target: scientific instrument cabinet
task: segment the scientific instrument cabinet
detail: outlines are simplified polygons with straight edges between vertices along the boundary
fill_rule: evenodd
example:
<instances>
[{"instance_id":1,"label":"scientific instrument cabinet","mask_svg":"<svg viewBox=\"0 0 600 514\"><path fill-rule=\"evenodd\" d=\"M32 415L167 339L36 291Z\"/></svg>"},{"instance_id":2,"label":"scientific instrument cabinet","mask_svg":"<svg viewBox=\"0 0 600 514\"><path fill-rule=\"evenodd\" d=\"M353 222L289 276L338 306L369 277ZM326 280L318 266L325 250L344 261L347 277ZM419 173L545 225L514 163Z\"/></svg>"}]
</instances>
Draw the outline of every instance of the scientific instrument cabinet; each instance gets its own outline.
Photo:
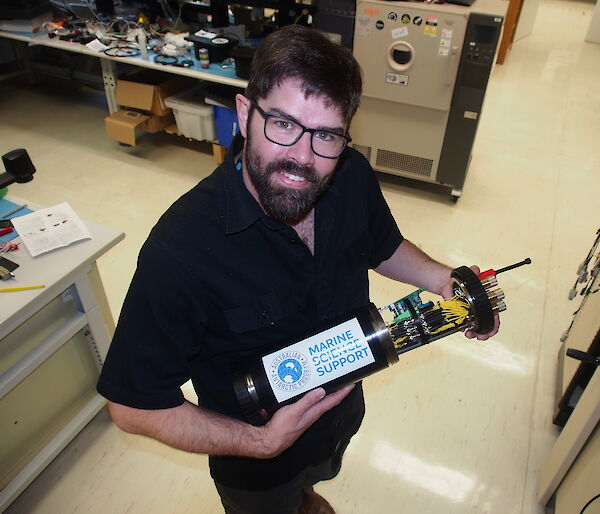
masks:
<instances>
[{"instance_id":1,"label":"scientific instrument cabinet","mask_svg":"<svg viewBox=\"0 0 600 514\"><path fill-rule=\"evenodd\" d=\"M353 52L364 72L363 97L352 127L353 146L363 154L377 171L447 186L455 199L460 197L468 169L476 133L508 3L501 0L478 0L471 6L406 2L390 2L373 0L357 2Z\"/></svg>"}]
</instances>

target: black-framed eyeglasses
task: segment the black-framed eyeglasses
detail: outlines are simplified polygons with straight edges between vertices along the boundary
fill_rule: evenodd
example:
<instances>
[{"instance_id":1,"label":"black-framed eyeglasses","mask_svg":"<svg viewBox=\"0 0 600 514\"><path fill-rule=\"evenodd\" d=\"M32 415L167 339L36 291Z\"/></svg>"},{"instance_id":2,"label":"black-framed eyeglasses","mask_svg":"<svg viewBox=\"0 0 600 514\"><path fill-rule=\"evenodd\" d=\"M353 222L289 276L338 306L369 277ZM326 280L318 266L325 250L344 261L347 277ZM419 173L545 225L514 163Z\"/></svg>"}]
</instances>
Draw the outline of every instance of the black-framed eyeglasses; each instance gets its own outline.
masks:
<instances>
[{"instance_id":1,"label":"black-framed eyeglasses","mask_svg":"<svg viewBox=\"0 0 600 514\"><path fill-rule=\"evenodd\" d=\"M255 101L250 101L264 118L264 134L267 139L272 142L284 146L292 146L307 132L311 134L311 146L312 150L316 155L326 158L338 158L348 143L352 141L348 134L343 134L319 128L312 129L304 126L296 121L279 114L265 112Z\"/></svg>"}]
</instances>

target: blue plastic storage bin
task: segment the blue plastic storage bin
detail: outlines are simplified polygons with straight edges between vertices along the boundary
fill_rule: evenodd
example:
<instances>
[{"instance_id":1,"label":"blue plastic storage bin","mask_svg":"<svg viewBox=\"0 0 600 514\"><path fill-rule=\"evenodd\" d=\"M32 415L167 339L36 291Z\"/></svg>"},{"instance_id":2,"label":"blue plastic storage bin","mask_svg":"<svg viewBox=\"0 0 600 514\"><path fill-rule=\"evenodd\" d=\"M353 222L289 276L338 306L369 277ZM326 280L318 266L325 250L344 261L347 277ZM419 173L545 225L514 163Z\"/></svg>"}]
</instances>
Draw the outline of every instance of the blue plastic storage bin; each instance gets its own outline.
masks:
<instances>
[{"instance_id":1,"label":"blue plastic storage bin","mask_svg":"<svg viewBox=\"0 0 600 514\"><path fill-rule=\"evenodd\" d=\"M229 148L234 137L239 131L236 110L222 106L212 105L213 109L214 119L217 134L217 138L220 145L224 147Z\"/></svg>"}]
</instances>

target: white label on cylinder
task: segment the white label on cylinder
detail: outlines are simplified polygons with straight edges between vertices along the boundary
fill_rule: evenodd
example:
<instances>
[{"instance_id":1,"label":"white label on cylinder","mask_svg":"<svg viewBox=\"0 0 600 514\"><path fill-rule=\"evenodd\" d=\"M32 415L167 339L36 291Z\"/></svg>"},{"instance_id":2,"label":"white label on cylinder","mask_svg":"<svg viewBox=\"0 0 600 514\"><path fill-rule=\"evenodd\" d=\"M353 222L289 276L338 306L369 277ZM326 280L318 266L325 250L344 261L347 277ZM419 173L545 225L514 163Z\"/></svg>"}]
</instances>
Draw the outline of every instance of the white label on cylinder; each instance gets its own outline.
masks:
<instances>
[{"instance_id":1,"label":"white label on cylinder","mask_svg":"<svg viewBox=\"0 0 600 514\"><path fill-rule=\"evenodd\" d=\"M363 367L376 361L357 318L349 320L287 347L262 357L263 366L274 394L278 402L282 402L299 394L306 392Z\"/></svg>"}]
</instances>

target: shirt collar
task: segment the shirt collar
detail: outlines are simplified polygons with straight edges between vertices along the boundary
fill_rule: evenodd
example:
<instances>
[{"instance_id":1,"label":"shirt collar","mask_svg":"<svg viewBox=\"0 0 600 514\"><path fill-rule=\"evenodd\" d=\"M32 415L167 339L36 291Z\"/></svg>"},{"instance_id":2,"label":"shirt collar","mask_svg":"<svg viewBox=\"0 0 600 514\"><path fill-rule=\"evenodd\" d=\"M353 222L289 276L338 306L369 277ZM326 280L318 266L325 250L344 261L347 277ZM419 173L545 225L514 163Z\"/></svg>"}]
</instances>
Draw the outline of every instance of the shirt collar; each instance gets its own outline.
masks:
<instances>
[{"instance_id":1,"label":"shirt collar","mask_svg":"<svg viewBox=\"0 0 600 514\"><path fill-rule=\"evenodd\" d=\"M238 133L233 140L223 163L225 175L225 189L226 201L225 205L226 221L225 234L231 234L243 231L260 219L264 219L269 228L281 228L280 226L276 227L273 224L281 225L266 216L257 201L248 190L244 182L241 169L236 169L235 157L242 152L244 142L244 138Z\"/></svg>"},{"instance_id":2,"label":"shirt collar","mask_svg":"<svg viewBox=\"0 0 600 514\"><path fill-rule=\"evenodd\" d=\"M283 229L285 225L265 215L262 209L256 200L248 190L244 182L241 169L236 169L235 157L243 151L244 139L239 132L233 140L224 160L226 205L225 204L226 218L226 234L231 234L245 230L258 220L262 220L265 225L272 230ZM317 202L317 209L325 197L339 197L339 192L334 179L327 190ZM346 151L343 153L338 163L336 174L349 172L344 165Z\"/></svg>"}]
</instances>

